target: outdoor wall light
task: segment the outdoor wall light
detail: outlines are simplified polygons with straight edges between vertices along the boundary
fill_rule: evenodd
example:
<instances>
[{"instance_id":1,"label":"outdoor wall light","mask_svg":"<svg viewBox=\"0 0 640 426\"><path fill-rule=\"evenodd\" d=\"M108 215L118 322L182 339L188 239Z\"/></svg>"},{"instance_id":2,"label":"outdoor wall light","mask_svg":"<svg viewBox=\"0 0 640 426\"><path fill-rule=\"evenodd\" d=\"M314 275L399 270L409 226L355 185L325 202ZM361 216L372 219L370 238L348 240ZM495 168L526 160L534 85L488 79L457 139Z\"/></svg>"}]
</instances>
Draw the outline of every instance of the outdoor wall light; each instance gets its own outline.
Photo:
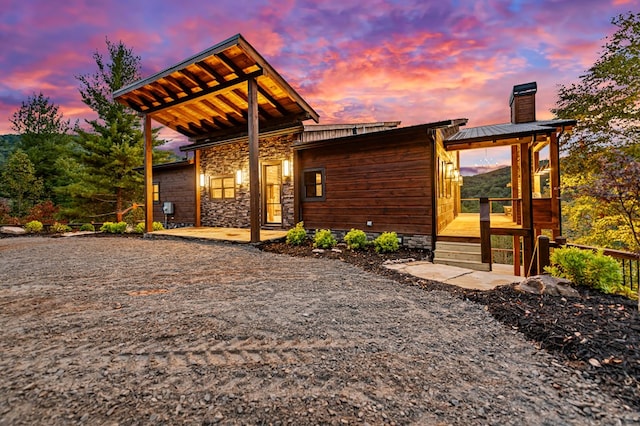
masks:
<instances>
[{"instance_id":1,"label":"outdoor wall light","mask_svg":"<svg viewBox=\"0 0 640 426\"><path fill-rule=\"evenodd\" d=\"M291 164L289 160L287 159L286 158L283 162L283 176L286 177L290 177L291 175Z\"/></svg>"},{"instance_id":2,"label":"outdoor wall light","mask_svg":"<svg viewBox=\"0 0 640 426\"><path fill-rule=\"evenodd\" d=\"M205 174L201 173L199 177L200 186L203 187L204 187L206 183L206 179Z\"/></svg>"},{"instance_id":3,"label":"outdoor wall light","mask_svg":"<svg viewBox=\"0 0 640 426\"><path fill-rule=\"evenodd\" d=\"M447 162L445 166L445 178L449 180L453 180L454 174L454 164L451 162Z\"/></svg>"},{"instance_id":4,"label":"outdoor wall light","mask_svg":"<svg viewBox=\"0 0 640 426\"><path fill-rule=\"evenodd\" d=\"M237 170L235 176L237 186L242 184L242 170Z\"/></svg>"}]
</instances>

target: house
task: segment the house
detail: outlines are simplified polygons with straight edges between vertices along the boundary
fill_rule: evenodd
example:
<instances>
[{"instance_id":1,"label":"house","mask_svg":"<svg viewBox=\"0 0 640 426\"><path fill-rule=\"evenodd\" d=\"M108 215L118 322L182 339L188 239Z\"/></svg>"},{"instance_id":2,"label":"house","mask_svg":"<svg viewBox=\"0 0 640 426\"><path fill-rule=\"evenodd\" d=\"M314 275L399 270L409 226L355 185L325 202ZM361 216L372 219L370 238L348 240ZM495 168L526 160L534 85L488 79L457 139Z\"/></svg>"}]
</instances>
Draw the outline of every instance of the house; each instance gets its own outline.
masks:
<instances>
[{"instance_id":1,"label":"house","mask_svg":"<svg viewBox=\"0 0 640 426\"><path fill-rule=\"evenodd\" d=\"M174 212L193 210L194 226L250 228L252 242L260 242L260 230L267 228L287 229L302 220L308 229L328 228L339 234L358 227L373 236L386 231L395 231L405 245L435 250L438 262L459 257L460 247L479 246L479 258L471 262L482 268L491 268L490 234L510 235L523 254L517 262L526 266L533 256L535 236L547 230L555 236L560 235L559 176L558 136L576 123L572 120L535 121L536 83L515 86L511 96L512 123L466 129L467 119L456 119L399 128L400 122L311 125L302 123L307 120L319 121L318 114L241 35L237 35L172 67L115 92L114 99L141 113L144 117L146 166L151 164L151 118L189 137L191 142L180 150L193 153L193 163L183 175L190 183L191 198L173 202ZM512 191L510 215L497 218L486 209L488 200L481 200L480 213L470 221L460 209L459 151L493 146L510 146L512 154ZM147 231L151 231L151 220L154 216L154 174L177 173L178 168L164 170L145 166ZM552 188L542 199L542 175ZM540 168L539 153L548 150L544 169ZM161 194L169 180L159 182Z\"/></svg>"}]
</instances>

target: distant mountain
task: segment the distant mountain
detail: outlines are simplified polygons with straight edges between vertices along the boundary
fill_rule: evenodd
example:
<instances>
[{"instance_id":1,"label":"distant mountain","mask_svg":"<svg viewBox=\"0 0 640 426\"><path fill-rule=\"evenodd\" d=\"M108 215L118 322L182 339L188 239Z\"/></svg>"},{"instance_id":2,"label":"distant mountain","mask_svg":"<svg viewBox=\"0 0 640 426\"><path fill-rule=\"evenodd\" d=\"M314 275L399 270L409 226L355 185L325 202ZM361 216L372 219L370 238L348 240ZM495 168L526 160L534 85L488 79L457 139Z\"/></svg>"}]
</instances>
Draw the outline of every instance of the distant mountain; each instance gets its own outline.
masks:
<instances>
[{"instance_id":1,"label":"distant mountain","mask_svg":"<svg viewBox=\"0 0 640 426\"><path fill-rule=\"evenodd\" d=\"M511 189L508 185L511 180L511 167L505 167L472 176L464 176L463 181L463 185L461 188L461 199L472 199L476 200L481 197L498 198L511 198ZM462 201L462 212L478 212L479 205L477 201ZM494 206L494 211L501 211L501 207Z\"/></svg>"}]
</instances>

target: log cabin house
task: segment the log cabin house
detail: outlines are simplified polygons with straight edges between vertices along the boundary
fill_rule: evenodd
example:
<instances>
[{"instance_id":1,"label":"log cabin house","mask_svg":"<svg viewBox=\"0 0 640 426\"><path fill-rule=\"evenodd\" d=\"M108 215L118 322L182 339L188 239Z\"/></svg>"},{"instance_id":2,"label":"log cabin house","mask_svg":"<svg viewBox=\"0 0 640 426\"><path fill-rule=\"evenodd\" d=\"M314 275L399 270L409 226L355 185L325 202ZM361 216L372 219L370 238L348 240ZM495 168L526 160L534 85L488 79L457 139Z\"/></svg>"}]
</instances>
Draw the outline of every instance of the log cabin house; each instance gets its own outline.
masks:
<instances>
[{"instance_id":1,"label":"log cabin house","mask_svg":"<svg viewBox=\"0 0 640 426\"><path fill-rule=\"evenodd\" d=\"M115 92L113 98L142 114L145 132L145 195L146 229L150 233L152 220L158 220L161 204L173 202L173 220L200 227L250 228L252 242L260 242L260 229L288 229L303 220L307 229L329 228L340 236L354 227L374 236L386 231L396 231L403 245L435 250L435 261L482 269L491 269L490 235L512 235L517 257L516 272L532 260L535 236L545 231L560 236L559 165L558 136L576 123L572 120L535 121L536 83L515 86L511 96L511 123L467 128L467 119L455 119L400 128L399 122L314 125L302 123L307 120L320 121L317 113L240 34L235 36L174 66ZM499 146L511 146L512 194L508 214L491 215L489 200L481 200L480 215L461 214L459 156L461 150ZM151 119L188 137L191 143L179 149L194 153L192 162L151 167ZM543 175L551 188L545 198L534 196ZM537 153L548 148L549 158L542 170Z\"/></svg>"}]
</instances>

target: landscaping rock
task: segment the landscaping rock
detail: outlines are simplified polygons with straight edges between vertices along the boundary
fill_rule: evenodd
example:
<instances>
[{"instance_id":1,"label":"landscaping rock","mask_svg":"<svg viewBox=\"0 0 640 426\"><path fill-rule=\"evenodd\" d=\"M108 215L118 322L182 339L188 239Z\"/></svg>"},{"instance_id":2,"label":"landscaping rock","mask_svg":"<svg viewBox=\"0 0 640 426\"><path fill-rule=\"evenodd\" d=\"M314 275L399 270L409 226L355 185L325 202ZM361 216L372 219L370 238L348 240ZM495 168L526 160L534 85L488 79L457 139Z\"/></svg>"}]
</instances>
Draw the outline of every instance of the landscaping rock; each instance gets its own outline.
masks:
<instances>
[{"instance_id":1,"label":"landscaping rock","mask_svg":"<svg viewBox=\"0 0 640 426\"><path fill-rule=\"evenodd\" d=\"M0 233L14 235L21 235L26 234L26 230L21 227L15 226L2 226L4 227L0 227Z\"/></svg>"},{"instance_id":2,"label":"landscaping rock","mask_svg":"<svg viewBox=\"0 0 640 426\"><path fill-rule=\"evenodd\" d=\"M516 290L533 294L546 294L554 296L573 297L578 297L580 296L577 290L571 286L571 282L568 280L554 277L550 275L537 275L528 278L519 284L515 286Z\"/></svg>"}]
</instances>

